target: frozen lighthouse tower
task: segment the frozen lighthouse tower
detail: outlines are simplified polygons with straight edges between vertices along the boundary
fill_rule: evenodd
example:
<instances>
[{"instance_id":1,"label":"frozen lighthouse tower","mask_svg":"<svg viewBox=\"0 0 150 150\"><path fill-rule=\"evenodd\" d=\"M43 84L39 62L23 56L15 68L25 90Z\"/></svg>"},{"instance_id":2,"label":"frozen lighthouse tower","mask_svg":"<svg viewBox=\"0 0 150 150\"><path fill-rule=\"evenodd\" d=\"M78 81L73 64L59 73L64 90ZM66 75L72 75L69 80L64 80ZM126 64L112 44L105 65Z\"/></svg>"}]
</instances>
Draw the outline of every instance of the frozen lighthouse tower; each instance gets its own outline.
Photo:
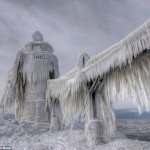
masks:
<instances>
[{"instance_id":1,"label":"frozen lighthouse tower","mask_svg":"<svg viewBox=\"0 0 150 150\"><path fill-rule=\"evenodd\" d=\"M24 95L24 100L22 112L22 115L17 117L19 118L21 117L22 119L27 120L41 122L46 122L50 120L49 113L45 109L46 100L45 96L45 92L47 88L47 80L57 78L59 75L58 61L56 57L53 53L53 49L51 45L48 43L43 41L43 35L38 31L36 31L33 35L33 41L25 45L25 49L23 50L24 54L23 60L23 64L22 68L24 71L23 75L26 83L25 82ZM19 106L18 109L20 109Z\"/></svg>"},{"instance_id":2,"label":"frozen lighthouse tower","mask_svg":"<svg viewBox=\"0 0 150 150\"><path fill-rule=\"evenodd\" d=\"M54 79L59 77L59 70L57 57L53 54L53 49L51 45L43 40L43 35L38 31L37 31L32 34L33 41L30 42L26 44L24 48L20 51L18 53L16 58L15 63L12 69L9 73L6 85L1 102L2 105L7 106L15 106L16 112L16 118L19 120L29 121L42 122L51 122L51 115L50 110L46 110L45 105L46 107L46 100L47 80L50 79Z\"/></svg>"}]
</instances>

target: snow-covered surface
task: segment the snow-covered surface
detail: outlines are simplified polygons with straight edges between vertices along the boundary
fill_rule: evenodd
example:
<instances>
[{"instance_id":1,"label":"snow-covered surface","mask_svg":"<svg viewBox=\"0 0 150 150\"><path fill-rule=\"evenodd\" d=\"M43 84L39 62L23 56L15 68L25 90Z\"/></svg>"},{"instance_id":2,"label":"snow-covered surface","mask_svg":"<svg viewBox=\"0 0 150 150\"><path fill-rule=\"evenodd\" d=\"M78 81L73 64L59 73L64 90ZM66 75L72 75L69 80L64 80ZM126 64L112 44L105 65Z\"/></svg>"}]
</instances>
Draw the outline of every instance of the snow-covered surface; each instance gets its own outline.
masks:
<instances>
[{"instance_id":1,"label":"snow-covered surface","mask_svg":"<svg viewBox=\"0 0 150 150\"><path fill-rule=\"evenodd\" d=\"M18 123L14 121L13 122L1 123L0 126L0 146L12 146L14 150L68 150L150 150L150 142L135 140L133 140L136 135L139 134L144 135L144 133L148 132L148 128L150 131L149 124L150 126L150 121L138 121L120 120L122 121L117 121L117 128L118 130L116 134L116 137L113 138L112 141L106 144L102 144L97 146L90 146L84 134L84 131L81 129L72 130L72 131L68 130L54 133L46 132L39 132L33 125L33 123ZM125 133L127 136L131 133L133 135L132 140L127 138L124 134L121 133Z\"/></svg>"}]
</instances>

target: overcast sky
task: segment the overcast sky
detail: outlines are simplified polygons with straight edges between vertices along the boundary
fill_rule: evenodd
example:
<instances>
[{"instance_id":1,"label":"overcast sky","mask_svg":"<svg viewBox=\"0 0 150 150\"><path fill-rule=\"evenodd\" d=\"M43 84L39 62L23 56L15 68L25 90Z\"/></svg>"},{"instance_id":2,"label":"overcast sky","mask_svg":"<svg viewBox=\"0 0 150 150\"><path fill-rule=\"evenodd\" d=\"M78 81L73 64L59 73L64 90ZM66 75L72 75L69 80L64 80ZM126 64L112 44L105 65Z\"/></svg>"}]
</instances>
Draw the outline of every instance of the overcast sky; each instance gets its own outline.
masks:
<instances>
[{"instance_id":1,"label":"overcast sky","mask_svg":"<svg viewBox=\"0 0 150 150\"><path fill-rule=\"evenodd\" d=\"M150 14L150 0L0 0L0 91L2 90L6 81L7 73L11 68L14 62L17 51L22 49L27 42L32 40L31 37L33 32L37 30L41 31L43 33L45 41L49 42L53 46L55 55L58 56L61 75L75 67L77 58L80 53L85 52L89 53L92 56L104 50L113 44L121 39L131 31L136 28L149 18Z\"/></svg>"}]
</instances>

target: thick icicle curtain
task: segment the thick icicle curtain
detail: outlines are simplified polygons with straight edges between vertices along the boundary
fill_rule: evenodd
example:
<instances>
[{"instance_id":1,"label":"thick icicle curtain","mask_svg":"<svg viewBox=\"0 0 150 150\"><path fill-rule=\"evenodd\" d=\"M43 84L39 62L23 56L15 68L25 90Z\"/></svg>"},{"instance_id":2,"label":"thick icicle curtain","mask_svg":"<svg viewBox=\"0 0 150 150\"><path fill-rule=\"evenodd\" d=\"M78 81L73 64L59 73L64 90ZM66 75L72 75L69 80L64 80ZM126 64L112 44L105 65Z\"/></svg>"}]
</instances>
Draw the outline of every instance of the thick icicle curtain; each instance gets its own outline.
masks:
<instances>
[{"instance_id":1,"label":"thick icicle curtain","mask_svg":"<svg viewBox=\"0 0 150 150\"><path fill-rule=\"evenodd\" d=\"M16 57L15 64L14 62L13 69L9 71L8 76L6 81L6 85L2 94L1 101L0 100L0 105L3 105L9 107L14 107L16 101L17 103L19 100L21 104L23 97L23 82L22 78L23 79L20 73L21 70L20 69L23 63L23 52L21 51L19 51Z\"/></svg>"},{"instance_id":2,"label":"thick icicle curtain","mask_svg":"<svg viewBox=\"0 0 150 150\"><path fill-rule=\"evenodd\" d=\"M148 20L136 30L132 32L123 39L111 47L105 50L94 57L90 58L87 62L84 68L80 70L81 69L76 68L71 71L60 78L55 80L49 80L48 83L47 100L50 97L55 97L59 98L60 104L62 109L63 117L66 123L70 123L75 120L85 115L85 105L86 101L85 97L85 93L81 85L86 82L94 79L98 77L103 78L104 75L106 75L106 80L102 89L99 94L103 96L103 104L102 108L107 108L109 110L109 106L111 102L118 99L127 100L131 100L138 108L141 114L144 110L149 111L150 105L150 94L149 90L150 86L150 20ZM106 111L103 109L103 119L106 120L106 116L108 118L112 118L110 111ZM112 123L113 125L113 118Z\"/></svg>"}]
</instances>

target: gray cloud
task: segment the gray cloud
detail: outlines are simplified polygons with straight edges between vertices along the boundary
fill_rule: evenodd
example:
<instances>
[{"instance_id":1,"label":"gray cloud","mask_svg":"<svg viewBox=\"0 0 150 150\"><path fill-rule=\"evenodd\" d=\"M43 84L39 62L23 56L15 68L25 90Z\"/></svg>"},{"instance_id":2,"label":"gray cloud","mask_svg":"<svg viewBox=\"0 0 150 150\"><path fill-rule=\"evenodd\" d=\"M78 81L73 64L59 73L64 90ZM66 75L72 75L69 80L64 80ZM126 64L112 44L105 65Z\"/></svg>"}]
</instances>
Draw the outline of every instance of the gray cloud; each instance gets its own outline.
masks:
<instances>
[{"instance_id":1,"label":"gray cloud","mask_svg":"<svg viewBox=\"0 0 150 150\"><path fill-rule=\"evenodd\" d=\"M68 71L76 65L76 60L78 55L83 52L88 52L92 56L100 52L106 48L110 46L122 38L149 18L150 10L149 8L150 4L150 0L133 0L135 1L128 0L124 1L116 0L76 0L72 1L68 0L1 0L0 3L0 89L1 91L6 80L8 70L11 68L18 50L22 49L25 44L26 43L31 40L32 33L36 30L40 30L44 35L44 39L50 43L55 49L55 53L59 59L60 69L61 75Z\"/></svg>"}]
</instances>

